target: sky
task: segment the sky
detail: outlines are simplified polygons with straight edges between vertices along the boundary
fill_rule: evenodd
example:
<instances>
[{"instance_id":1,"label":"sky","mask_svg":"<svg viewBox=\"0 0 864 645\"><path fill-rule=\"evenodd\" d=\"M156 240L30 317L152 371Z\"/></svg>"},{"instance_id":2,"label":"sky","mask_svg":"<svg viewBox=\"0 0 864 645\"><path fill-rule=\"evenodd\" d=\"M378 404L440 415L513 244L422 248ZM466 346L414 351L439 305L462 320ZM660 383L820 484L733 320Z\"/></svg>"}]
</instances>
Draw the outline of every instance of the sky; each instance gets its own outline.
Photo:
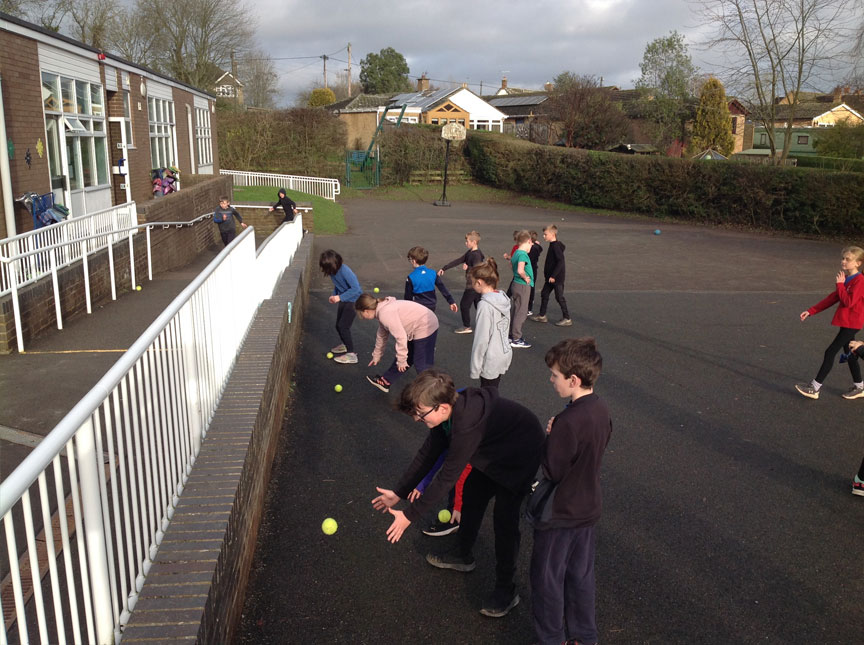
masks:
<instances>
[{"instance_id":1,"label":"sky","mask_svg":"<svg viewBox=\"0 0 864 645\"><path fill-rule=\"evenodd\" d=\"M474 93L490 93L500 87L502 75L507 77L509 87L539 89L563 70L602 77L603 83L629 89L640 76L639 64L646 44L675 30L684 35L695 64L704 71L711 71L710 51L702 45L705 31L686 0L390 0L246 0L257 18L256 47L271 55L279 78L280 106L293 104L299 93L323 82L323 60L317 57L327 54L328 82L348 67L347 45L351 42L352 82L359 83L360 61L368 54L391 46L406 57L412 81L424 73L438 86L445 87L447 82L467 82Z\"/></svg>"}]
</instances>

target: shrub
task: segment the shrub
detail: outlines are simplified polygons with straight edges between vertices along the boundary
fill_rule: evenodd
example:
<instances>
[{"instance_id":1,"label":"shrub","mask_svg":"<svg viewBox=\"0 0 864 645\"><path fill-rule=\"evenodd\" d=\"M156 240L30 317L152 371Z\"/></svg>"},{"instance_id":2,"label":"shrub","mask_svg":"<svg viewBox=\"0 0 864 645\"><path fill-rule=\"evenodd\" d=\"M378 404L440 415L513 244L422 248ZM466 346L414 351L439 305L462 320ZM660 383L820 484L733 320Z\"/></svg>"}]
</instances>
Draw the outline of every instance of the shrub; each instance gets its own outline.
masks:
<instances>
[{"instance_id":1,"label":"shrub","mask_svg":"<svg viewBox=\"0 0 864 645\"><path fill-rule=\"evenodd\" d=\"M827 172L814 169L766 166L726 162L711 162L662 157L645 157L544 146L470 131L465 147L465 158L475 180L500 188L513 190L587 207L636 212L706 223L734 225L812 234L847 235L864 233L864 185L859 174L844 172Z\"/></svg>"},{"instance_id":2,"label":"shrub","mask_svg":"<svg viewBox=\"0 0 864 645\"><path fill-rule=\"evenodd\" d=\"M440 126L413 125L403 124L399 127L387 127L377 139L381 150L382 184L403 184L408 182L413 171L442 171L444 166L446 143L442 138ZM449 167L451 171L467 170L461 150L461 142L452 142L450 152Z\"/></svg>"}]
</instances>

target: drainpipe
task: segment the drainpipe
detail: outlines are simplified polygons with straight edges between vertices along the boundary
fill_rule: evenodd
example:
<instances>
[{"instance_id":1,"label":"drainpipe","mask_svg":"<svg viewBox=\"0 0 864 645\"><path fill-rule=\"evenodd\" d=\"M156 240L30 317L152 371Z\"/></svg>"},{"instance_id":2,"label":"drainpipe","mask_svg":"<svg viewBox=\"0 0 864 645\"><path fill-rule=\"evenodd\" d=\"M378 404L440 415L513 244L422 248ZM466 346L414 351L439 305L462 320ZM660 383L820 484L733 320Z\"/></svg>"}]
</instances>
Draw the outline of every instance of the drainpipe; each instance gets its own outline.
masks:
<instances>
[{"instance_id":1,"label":"drainpipe","mask_svg":"<svg viewBox=\"0 0 864 645\"><path fill-rule=\"evenodd\" d=\"M2 79L2 74L0 74L0 185L2 185L3 201L3 205L5 217L7 237L11 238L17 234L15 220L11 181L11 173L8 154L5 118L5 110L3 102Z\"/></svg>"}]
</instances>

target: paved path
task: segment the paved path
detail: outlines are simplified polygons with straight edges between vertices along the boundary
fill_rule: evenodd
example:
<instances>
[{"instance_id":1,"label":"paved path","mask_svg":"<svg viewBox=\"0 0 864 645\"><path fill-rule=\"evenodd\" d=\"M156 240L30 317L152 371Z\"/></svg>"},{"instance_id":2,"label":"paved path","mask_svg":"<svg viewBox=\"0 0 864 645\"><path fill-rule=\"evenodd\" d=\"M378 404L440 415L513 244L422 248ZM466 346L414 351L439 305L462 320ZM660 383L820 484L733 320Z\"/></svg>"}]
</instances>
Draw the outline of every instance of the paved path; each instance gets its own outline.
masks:
<instances>
[{"instance_id":1,"label":"paved path","mask_svg":"<svg viewBox=\"0 0 864 645\"><path fill-rule=\"evenodd\" d=\"M861 532L864 521L864 500L850 495L850 480L864 452L864 401L845 401L838 395L848 387L848 371L841 365L830 374L821 401L804 400L791 390L794 382L811 378L833 333L827 313L801 324L796 315L831 290L840 250L836 244L619 218L497 206L458 205L446 210L424 204L360 201L347 203L348 235L316 239L317 250L337 248L367 288L399 296L409 268L404 252L416 243L428 247L435 267L463 252L463 234L474 227L482 233L481 249L497 257L510 248L512 229L555 222L568 249L567 296L575 323L569 330L526 322L526 337L535 347L517 352L501 393L524 402L544 420L563 407L547 382L544 351L564 335L595 335L606 363L597 390L610 404L616 428L604 464L605 507L597 544L598 616L602 643L859 643L864 619ZM493 581L493 542L488 516L476 548L478 569L469 575L433 569L422 559L425 552L448 545L451 538L428 538L413 526L396 546L384 540L389 521L370 509L375 485L392 486L424 438L424 427L390 409L399 387L386 396L365 383L366 365L339 366L323 356L336 341L333 307L326 304L329 280L315 281L296 381L296 398L288 411L239 640L243 643L532 643L527 569L532 535L524 530L518 582L523 602L505 619L487 619L477 612ZM436 362L466 386L471 337L451 334L460 318L438 308L442 324ZM366 362L374 340L375 324L358 320L353 328ZM328 515L339 521L339 532L327 538L319 528ZM463 275L454 269L445 276L458 301ZM553 300L549 318L560 314Z\"/></svg>"}]
</instances>

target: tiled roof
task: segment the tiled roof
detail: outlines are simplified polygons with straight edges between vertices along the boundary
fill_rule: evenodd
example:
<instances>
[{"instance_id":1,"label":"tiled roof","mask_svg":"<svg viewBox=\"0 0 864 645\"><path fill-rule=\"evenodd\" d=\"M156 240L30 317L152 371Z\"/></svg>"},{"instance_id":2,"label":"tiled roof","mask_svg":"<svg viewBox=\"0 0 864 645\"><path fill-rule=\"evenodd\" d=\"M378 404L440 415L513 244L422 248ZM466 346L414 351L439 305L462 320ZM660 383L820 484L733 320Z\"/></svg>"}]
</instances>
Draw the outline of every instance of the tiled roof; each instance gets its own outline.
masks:
<instances>
[{"instance_id":1,"label":"tiled roof","mask_svg":"<svg viewBox=\"0 0 864 645\"><path fill-rule=\"evenodd\" d=\"M385 107L389 103L391 95L381 95L359 94L359 95L325 106L330 110L338 110L342 112L349 112L372 111L380 107Z\"/></svg>"}]
</instances>

